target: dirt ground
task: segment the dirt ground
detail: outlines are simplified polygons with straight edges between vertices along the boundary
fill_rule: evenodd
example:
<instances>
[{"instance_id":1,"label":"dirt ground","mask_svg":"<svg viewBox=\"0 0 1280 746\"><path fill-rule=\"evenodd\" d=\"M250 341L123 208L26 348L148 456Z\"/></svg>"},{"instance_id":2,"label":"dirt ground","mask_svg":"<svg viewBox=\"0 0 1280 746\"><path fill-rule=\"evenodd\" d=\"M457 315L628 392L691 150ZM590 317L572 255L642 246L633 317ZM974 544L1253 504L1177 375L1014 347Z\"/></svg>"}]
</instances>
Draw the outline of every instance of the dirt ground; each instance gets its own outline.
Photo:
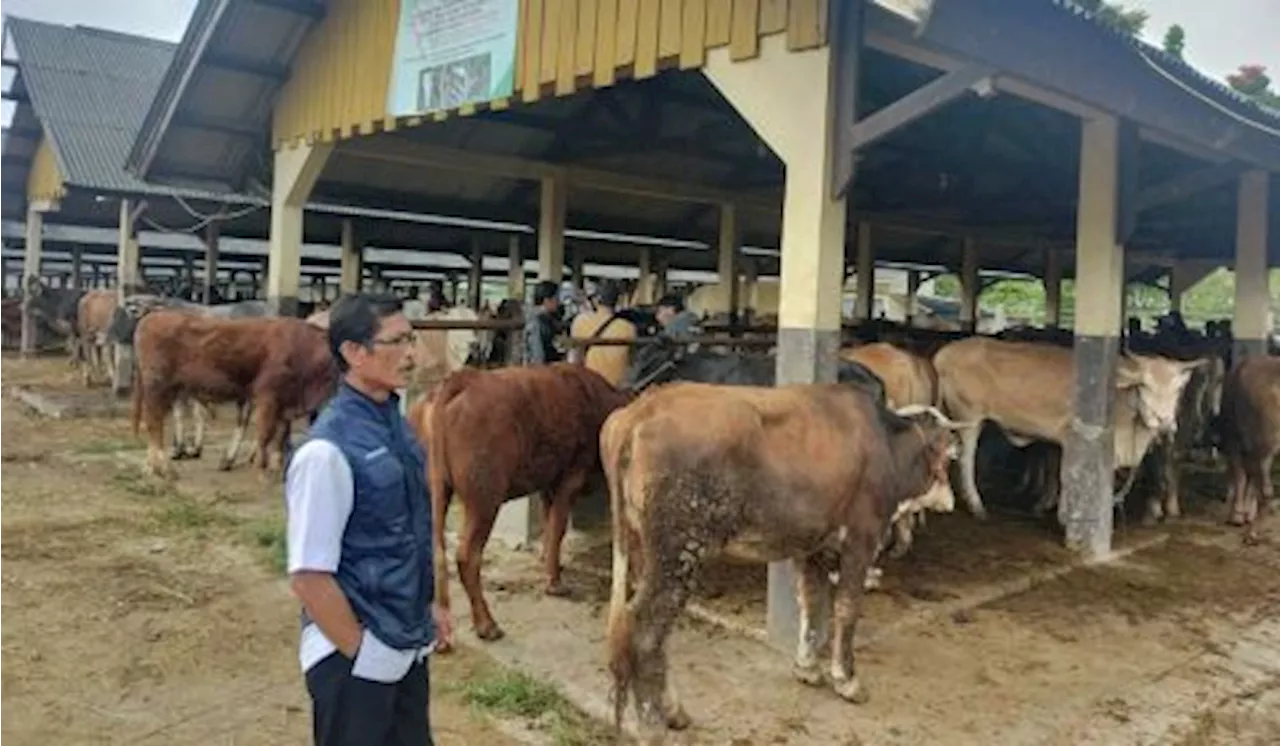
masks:
<instances>
[{"instance_id":1,"label":"dirt ground","mask_svg":"<svg viewBox=\"0 0 1280 746\"><path fill-rule=\"evenodd\" d=\"M886 564L883 590L869 597L858 633L858 665L871 690L871 702L856 707L791 680L789 653L685 616L671 640L671 669L695 725L674 742L720 744L983 744L1227 746L1280 743L1280 526L1272 519L1259 546L1243 547L1237 531L1221 527L1222 476L1201 470L1187 478L1188 519L1155 530L1128 523L1116 540L1126 556L1105 566L1073 569L1049 526L1006 513L980 524L963 513L931 518L910 556ZM306 742L309 714L296 663L296 607L279 572L282 508L279 486L250 468L217 473L212 449L224 443L229 412L221 416L202 461L181 463L173 485L141 477L142 450L121 417L52 421L30 414L5 395L3 417L3 734L18 743L206 743L269 744ZM609 554L599 525L571 534L564 562L572 599L543 597L536 556L492 543L485 557L485 592L508 637L490 645L475 640L455 576L460 651L433 661L433 719L440 744L606 743L609 736L576 708L601 718L611 714L603 642ZM746 629L763 625L765 570L717 564L696 606ZM79 385L60 359L29 362L4 359L1 382L78 392Z\"/></svg>"},{"instance_id":2,"label":"dirt ground","mask_svg":"<svg viewBox=\"0 0 1280 746\"><path fill-rule=\"evenodd\" d=\"M252 466L221 474L207 445L204 459L180 463L180 479L172 485L141 476L142 442L132 437L125 417L49 420L26 410L8 394L14 385L31 385L47 391L84 391L62 358L22 361L7 355L2 364L2 536L3 737L7 744L295 744L309 742L310 712L296 657L298 611L281 573L283 504L278 482L264 480ZM592 728L546 685L514 675L464 643L456 654L432 659L432 715L436 744L593 743ZM232 413L222 411L212 439L221 448Z\"/></svg>"}]
</instances>

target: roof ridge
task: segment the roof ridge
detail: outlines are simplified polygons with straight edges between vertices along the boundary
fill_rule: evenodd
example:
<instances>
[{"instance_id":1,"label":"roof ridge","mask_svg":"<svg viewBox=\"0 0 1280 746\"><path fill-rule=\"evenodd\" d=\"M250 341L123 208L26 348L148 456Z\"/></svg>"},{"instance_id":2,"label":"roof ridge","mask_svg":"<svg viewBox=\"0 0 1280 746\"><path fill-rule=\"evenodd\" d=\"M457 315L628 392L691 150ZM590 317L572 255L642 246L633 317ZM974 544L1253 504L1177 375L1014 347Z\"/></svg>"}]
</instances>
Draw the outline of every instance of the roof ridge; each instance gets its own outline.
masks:
<instances>
[{"instance_id":1,"label":"roof ridge","mask_svg":"<svg viewBox=\"0 0 1280 746\"><path fill-rule=\"evenodd\" d=\"M1076 0L1041 0L1079 19L1090 23L1116 39L1129 45L1139 53L1153 56L1163 65L1173 68L1169 71L1192 77L1194 81L1208 88L1207 94L1211 92L1223 96L1233 103L1247 105L1266 118L1280 122L1280 109L1273 108L1233 88L1229 84L1202 71L1182 58L1168 52L1161 47L1146 41L1138 35L1131 35L1103 21L1099 15L1090 11Z\"/></svg>"},{"instance_id":2,"label":"roof ridge","mask_svg":"<svg viewBox=\"0 0 1280 746\"><path fill-rule=\"evenodd\" d=\"M80 24L70 25L9 14L5 14L7 21L48 30L88 37L96 37L140 45L145 45L169 49L176 48L177 44L163 39L111 29Z\"/></svg>"}]
</instances>

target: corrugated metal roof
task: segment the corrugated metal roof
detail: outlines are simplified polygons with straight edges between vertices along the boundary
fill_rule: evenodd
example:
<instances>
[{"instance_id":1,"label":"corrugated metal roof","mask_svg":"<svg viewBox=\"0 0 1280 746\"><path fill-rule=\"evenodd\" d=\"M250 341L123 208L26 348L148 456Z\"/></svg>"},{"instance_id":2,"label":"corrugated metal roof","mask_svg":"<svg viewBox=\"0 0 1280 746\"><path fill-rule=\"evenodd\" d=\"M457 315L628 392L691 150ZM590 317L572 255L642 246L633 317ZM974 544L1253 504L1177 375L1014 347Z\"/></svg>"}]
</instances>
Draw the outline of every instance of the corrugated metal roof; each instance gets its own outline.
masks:
<instances>
[{"instance_id":1,"label":"corrugated metal roof","mask_svg":"<svg viewBox=\"0 0 1280 746\"><path fill-rule=\"evenodd\" d=\"M160 186L141 181L124 170L125 160L177 46L164 41L84 26L65 26L11 17L6 20L17 53L19 69L35 113L49 140L67 185L101 191L240 201L236 197Z\"/></svg>"}]
</instances>

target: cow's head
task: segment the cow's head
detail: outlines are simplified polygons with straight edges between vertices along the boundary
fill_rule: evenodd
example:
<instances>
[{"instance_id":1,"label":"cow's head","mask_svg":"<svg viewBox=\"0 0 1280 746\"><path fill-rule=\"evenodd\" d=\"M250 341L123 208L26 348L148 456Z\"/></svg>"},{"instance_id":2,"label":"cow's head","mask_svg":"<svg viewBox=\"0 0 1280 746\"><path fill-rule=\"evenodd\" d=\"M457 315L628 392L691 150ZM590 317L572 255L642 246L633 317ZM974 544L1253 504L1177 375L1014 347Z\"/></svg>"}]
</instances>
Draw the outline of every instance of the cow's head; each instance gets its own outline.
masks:
<instances>
[{"instance_id":1,"label":"cow's head","mask_svg":"<svg viewBox=\"0 0 1280 746\"><path fill-rule=\"evenodd\" d=\"M911 423L916 440L911 447L920 449L919 458L912 460L927 471L927 488L922 492L902 502L898 509L898 514L925 510L940 512L950 512L954 510L955 496L951 486L949 468L952 461L959 457L960 451L958 430L976 426L972 423L955 423L933 406L910 405L899 409L894 413Z\"/></svg>"},{"instance_id":2,"label":"cow's head","mask_svg":"<svg viewBox=\"0 0 1280 746\"><path fill-rule=\"evenodd\" d=\"M1157 432L1171 433L1176 431L1178 407L1183 391L1195 369L1205 364L1207 360L1178 361L1161 357L1136 355L1125 350L1121 357L1117 372L1117 390L1122 395L1131 396L1135 413L1143 426Z\"/></svg>"}]
</instances>

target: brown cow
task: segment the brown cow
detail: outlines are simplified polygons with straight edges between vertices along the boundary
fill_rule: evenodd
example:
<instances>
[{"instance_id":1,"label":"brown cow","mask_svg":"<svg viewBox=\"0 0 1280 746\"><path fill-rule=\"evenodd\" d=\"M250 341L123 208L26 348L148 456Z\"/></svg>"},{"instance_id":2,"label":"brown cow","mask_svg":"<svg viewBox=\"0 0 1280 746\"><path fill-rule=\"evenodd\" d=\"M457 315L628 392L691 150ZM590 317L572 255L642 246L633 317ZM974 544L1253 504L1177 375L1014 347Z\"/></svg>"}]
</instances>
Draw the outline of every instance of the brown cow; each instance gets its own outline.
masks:
<instances>
[{"instance_id":1,"label":"brown cow","mask_svg":"<svg viewBox=\"0 0 1280 746\"><path fill-rule=\"evenodd\" d=\"M1225 378L1223 385L1219 425L1221 450L1227 460L1232 487L1229 503L1231 524L1247 526L1247 539L1256 539L1255 523L1269 508L1274 495L1271 477L1272 462L1280 448L1280 358L1265 356L1250 356L1238 363Z\"/></svg>"},{"instance_id":2,"label":"brown cow","mask_svg":"<svg viewBox=\"0 0 1280 746\"><path fill-rule=\"evenodd\" d=\"M635 708L645 742L661 742L666 727L682 727L689 722L667 677L665 641L680 611L696 590L704 562L720 553L750 562L791 561L799 577L800 635L795 672L801 682L821 683L818 655L823 631L814 622L832 600L831 571L838 571L831 660L834 690L849 701L864 702L867 694L855 673L852 644L865 578L900 503L915 498L954 505L946 467L956 450L950 424L936 409L907 419L885 408L863 389L839 384L766 387L725 386L682 382L654 388L608 418L600 434L601 450L610 493L613 528L613 566L608 631L609 658L615 685L615 720L619 725L629 689L634 689ZM636 595L627 600L632 557L636 559Z\"/></svg>"},{"instance_id":3,"label":"brown cow","mask_svg":"<svg viewBox=\"0 0 1280 746\"><path fill-rule=\"evenodd\" d=\"M186 313L180 310L156 310L139 320L134 337L136 356L133 386L133 426L136 434L139 420L145 420L148 434L148 470L158 475L172 475L171 466L163 447L166 414L184 397L208 405L221 402L236 402L244 413L251 403L257 419L258 442L256 457L264 471L271 467L267 445L277 441L283 458L283 438L287 437L289 420L316 411L329 397L338 378L325 331L294 317L221 319ZM248 417L238 422L238 429L222 465L226 467L234 460Z\"/></svg>"},{"instance_id":4,"label":"brown cow","mask_svg":"<svg viewBox=\"0 0 1280 746\"><path fill-rule=\"evenodd\" d=\"M75 321L74 343L78 348L77 356L83 361L83 381L86 386L92 385L95 378L104 377L107 382L114 380L115 372L114 354L105 334L118 304L118 293L114 290L90 290L80 298Z\"/></svg>"},{"instance_id":5,"label":"brown cow","mask_svg":"<svg viewBox=\"0 0 1280 746\"><path fill-rule=\"evenodd\" d=\"M890 343L875 342L841 349L839 355L843 360L860 364L878 376L883 381L886 405L892 410L911 405L928 407L937 405L937 375L929 359ZM924 525L925 511L922 505L906 511L893 522L894 536L890 557L902 557L912 545L914 529ZM873 588L879 568L875 568L870 576Z\"/></svg>"},{"instance_id":6,"label":"brown cow","mask_svg":"<svg viewBox=\"0 0 1280 746\"><path fill-rule=\"evenodd\" d=\"M428 472L434 518L436 601L449 608L448 570L444 543L445 515L454 493L466 509L457 552L457 570L471 604L473 628L482 640L498 640L503 634L484 600L480 578L481 555L503 502L539 491L543 499L543 556L547 595L566 595L560 576L560 547L573 503L584 492L590 477L599 473L599 430L608 414L628 401L630 396L610 386L599 374L577 365L560 363L554 365L486 370L466 369L453 373L436 389L428 406L414 406L412 424L430 454Z\"/></svg>"}]
</instances>

